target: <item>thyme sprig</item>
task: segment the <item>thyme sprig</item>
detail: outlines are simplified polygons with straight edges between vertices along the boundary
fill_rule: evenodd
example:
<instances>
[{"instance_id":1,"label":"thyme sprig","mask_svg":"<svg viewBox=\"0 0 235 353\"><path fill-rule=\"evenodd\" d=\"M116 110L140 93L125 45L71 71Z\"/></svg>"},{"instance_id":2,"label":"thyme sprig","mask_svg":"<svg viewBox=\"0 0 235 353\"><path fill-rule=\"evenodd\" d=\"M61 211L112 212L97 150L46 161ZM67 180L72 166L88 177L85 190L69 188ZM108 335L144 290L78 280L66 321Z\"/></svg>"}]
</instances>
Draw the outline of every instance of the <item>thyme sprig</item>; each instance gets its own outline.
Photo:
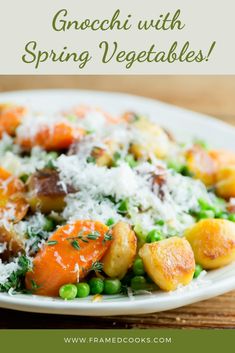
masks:
<instances>
[{"instance_id":1,"label":"thyme sprig","mask_svg":"<svg viewBox=\"0 0 235 353\"><path fill-rule=\"evenodd\" d=\"M45 244L49 246L55 245L59 243L58 242L57 240L50 240L45 243Z\"/></svg>"},{"instance_id":2,"label":"thyme sprig","mask_svg":"<svg viewBox=\"0 0 235 353\"><path fill-rule=\"evenodd\" d=\"M94 262L93 262L89 271L93 271L100 272L103 270L103 263L99 262L100 261L96 261Z\"/></svg>"},{"instance_id":3,"label":"thyme sprig","mask_svg":"<svg viewBox=\"0 0 235 353\"><path fill-rule=\"evenodd\" d=\"M74 237L70 237L66 239L71 242L71 244L76 250L80 250L80 246L78 240L81 240L82 242L89 243L89 240L95 240L99 239L100 235L101 234L97 231L92 232L85 235L84 234L83 230L82 232L78 232L80 233L76 236Z\"/></svg>"},{"instance_id":4,"label":"thyme sprig","mask_svg":"<svg viewBox=\"0 0 235 353\"><path fill-rule=\"evenodd\" d=\"M80 246L77 240L73 240L71 243L71 244L76 250L80 250Z\"/></svg>"},{"instance_id":5,"label":"thyme sprig","mask_svg":"<svg viewBox=\"0 0 235 353\"><path fill-rule=\"evenodd\" d=\"M110 230L109 231L105 233L104 237L103 242L104 243L108 241L111 241L112 239L112 234Z\"/></svg>"}]
</instances>

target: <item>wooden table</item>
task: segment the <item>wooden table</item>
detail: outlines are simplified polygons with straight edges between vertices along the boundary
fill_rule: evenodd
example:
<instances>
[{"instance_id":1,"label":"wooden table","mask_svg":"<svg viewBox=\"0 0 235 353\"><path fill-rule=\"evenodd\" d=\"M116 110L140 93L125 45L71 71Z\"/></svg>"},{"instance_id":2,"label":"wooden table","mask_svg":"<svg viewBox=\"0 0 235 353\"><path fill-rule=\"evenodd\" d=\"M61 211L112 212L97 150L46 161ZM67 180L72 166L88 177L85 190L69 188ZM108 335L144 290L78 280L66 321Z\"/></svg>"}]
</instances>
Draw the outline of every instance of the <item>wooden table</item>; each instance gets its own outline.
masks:
<instances>
[{"instance_id":1,"label":"wooden table","mask_svg":"<svg viewBox=\"0 0 235 353\"><path fill-rule=\"evenodd\" d=\"M78 88L125 92L154 98L193 110L211 115L235 125L235 76L109 76L85 76L81 77L75 76L0 76L0 91L45 88ZM235 328L235 291L218 297L174 310L153 314L117 317L93 318L25 313L10 310L0 309L0 328L97 328L189 328Z\"/></svg>"}]
</instances>

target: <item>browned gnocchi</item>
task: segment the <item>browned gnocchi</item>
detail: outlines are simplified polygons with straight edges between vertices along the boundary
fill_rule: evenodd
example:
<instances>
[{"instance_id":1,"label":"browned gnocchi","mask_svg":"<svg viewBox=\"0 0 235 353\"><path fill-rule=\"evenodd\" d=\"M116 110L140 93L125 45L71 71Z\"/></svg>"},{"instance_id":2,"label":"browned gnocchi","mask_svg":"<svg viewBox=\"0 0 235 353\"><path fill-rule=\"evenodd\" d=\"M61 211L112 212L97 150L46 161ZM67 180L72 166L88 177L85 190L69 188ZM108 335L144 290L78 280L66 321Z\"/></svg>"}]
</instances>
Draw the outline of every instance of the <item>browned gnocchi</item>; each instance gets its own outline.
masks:
<instances>
[{"instance_id":1,"label":"browned gnocchi","mask_svg":"<svg viewBox=\"0 0 235 353\"><path fill-rule=\"evenodd\" d=\"M222 219L205 219L200 221L194 225L190 228L186 230L185 235L193 250L196 262L203 266L203 268L208 269L213 269L225 266L235 260L235 223Z\"/></svg>"},{"instance_id":2,"label":"browned gnocchi","mask_svg":"<svg viewBox=\"0 0 235 353\"><path fill-rule=\"evenodd\" d=\"M139 250L139 254L143 261L147 273L160 288L167 291L175 290L180 285L185 285L191 282L195 269L195 263L193 251L188 241L185 238L174 237L149 244L146 244Z\"/></svg>"},{"instance_id":3,"label":"browned gnocchi","mask_svg":"<svg viewBox=\"0 0 235 353\"><path fill-rule=\"evenodd\" d=\"M113 241L110 247L102 260L104 266L103 268L104 272L110 277L113 278L117 277L122 279L128 270L132 266L134 259L136 255L137 247L137 240L135 234L128 224L124 222L118 222L113 228L112 234L113 236Z\"/></svg>"}]
</instances>

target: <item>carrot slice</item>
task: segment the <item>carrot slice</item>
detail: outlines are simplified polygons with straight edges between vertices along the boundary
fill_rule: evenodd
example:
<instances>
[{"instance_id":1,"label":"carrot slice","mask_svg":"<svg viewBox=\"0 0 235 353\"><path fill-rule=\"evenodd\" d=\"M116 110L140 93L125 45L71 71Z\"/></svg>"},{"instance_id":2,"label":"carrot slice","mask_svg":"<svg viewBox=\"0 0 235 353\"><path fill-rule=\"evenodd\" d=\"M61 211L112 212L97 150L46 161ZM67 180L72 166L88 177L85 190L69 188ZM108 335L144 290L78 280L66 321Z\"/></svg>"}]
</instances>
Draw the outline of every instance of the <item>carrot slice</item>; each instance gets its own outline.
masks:
<instances>
[{"instance_id":1,"label":"carrot slice","mask_svg":"<svg viewBox=\"0 0 235 353\"><path fill-rule=\"evenodd\" d=\"M32 147L37 145L42 147L47 150L57 150L66 149L72 144L76 141L80 140L81 137L85 134L84 130L78 127L74 127L70 125L65 122L58 123L53 127L45 126L40 130L32 137L23 138L17 137L17 143L21 145L24 149L31 149Z\"/></svg>"},{"instance_id":2,"label":"carrot slice","mask_svg":"<svg viewBox=\"0 0 235 353\"><path fill-rule=\"evenodd\" d=\"M21 106L17 106L9 104L0 104L0 136L1 138L4 132L12 136L15 134L16 129L20 124L22 120L22 119L26 112L26 108L25 108Z\"/></svg>"},{"instance_id":3,"label":"carrot slice","mask_svg":"<svg viewBox=\"0 0 235 353\"><path fill-rule=\"evenodd\" d=\"M21 180L14 176L10 173L1 167L0 168L0 218L6 219L7 221L11 221L15 223L19 221L26 215L29 205L24 197L25 187Z\"/></svg>"},{"instance_id":4,"label":"carrot slice","mask_svg":"<svg viewBox=\"0 0 235 353\"><path fill-rule=\"evenodd\" d=\"M91 268L93 263L100 260L110 246L111 242L110 238L107 236L109 229L107 226L97 221L87 220L79 220L61 227L50 237L48 241L37 254L33 261L33 270L27 273L25 281L27 289L31 290L35 294L53 296L58 296L59 289L63 284L70 283L77 283L81 279L85 277Z\"/></svg>"}]
</instances>

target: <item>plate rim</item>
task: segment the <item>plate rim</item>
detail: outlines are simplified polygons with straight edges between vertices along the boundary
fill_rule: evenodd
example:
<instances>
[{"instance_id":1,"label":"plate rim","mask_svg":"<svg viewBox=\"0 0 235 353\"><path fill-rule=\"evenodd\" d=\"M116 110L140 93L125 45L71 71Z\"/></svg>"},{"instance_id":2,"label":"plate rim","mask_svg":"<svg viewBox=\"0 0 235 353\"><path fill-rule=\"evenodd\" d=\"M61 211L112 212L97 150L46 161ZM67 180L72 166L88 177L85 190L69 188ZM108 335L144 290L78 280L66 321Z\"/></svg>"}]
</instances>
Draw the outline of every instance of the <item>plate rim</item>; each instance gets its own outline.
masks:
<instances>
[{"instance_id":1,"label":"plate rim","mask_svg":"<svg viewBox=\"0 0 235 353\"><path fill-rule=\"evenodd\" d=\"M145 314L175 309L181 307L197 302L209 299L216 296L226 293L235 289L235 273L234 275L211 284L206 285L206 293L204 286L198 286L198 288L189 290L184 292L184 300L183 304L181 301L182 292L178 291L170 292L162 292L164 296L161 302L161 307L159 307L159 302L154 295L135 300L130 300L128 297L127 300L119 301L112 300L108 301L99 301L95 302L78 299L71 301L64 301L63 299L47 297L43 297L34 295L30 297L27 295L10 295L6 293L0 293L0 307L22 311L42 313L70 315L87 316L113 316L128 315ZM12 302L13 297L16 299ZM27 300L30 298L34 300Z\"/></svg>"}]
</instances>

